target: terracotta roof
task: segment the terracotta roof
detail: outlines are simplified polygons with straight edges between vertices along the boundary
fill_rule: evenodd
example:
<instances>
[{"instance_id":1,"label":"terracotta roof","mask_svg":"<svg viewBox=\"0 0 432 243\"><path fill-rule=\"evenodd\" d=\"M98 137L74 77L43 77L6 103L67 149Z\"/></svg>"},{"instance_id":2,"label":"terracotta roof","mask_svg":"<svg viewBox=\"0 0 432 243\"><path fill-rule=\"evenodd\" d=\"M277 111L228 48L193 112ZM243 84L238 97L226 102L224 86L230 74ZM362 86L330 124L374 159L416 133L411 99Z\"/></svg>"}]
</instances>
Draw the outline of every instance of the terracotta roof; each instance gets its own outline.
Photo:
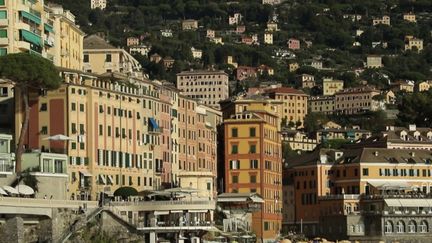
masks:
<instances>
[{"instance_id":1,"label":"terracotta roof","mask_svg":"<svg viewBox=\"0 0 432 243\"><path fill-rule=\"evenodd\" d=\"M84 49L118 49L107 42L102 38L96 35L92 35L85 37L83 43Z\"/></svg>"}]
</instances>

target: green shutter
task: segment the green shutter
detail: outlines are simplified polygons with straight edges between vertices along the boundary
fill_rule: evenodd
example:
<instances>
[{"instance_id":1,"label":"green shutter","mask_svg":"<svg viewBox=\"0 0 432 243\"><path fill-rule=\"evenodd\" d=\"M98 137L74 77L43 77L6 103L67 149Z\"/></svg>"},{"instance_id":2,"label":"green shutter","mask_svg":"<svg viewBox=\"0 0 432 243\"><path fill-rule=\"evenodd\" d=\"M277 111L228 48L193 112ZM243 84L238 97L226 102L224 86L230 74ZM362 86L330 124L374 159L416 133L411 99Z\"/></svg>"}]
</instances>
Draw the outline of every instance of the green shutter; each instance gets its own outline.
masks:
<instances>
[{"instance_id":1,"label":"green shutter","mask_svg":"<svg viewBox=\"0 0 432 243\"><path fill-rule=\"evenodd\" d=\"M52 26L46 23L45 22L44 27L45 31L53 33L54 31Z\"/></svg>"},{"instance_id":2,"label":"green shutter","mask_svg":"<svg viewBox=\"0 0 432 243\"><path fill-rule=\"evenodd\" d=\"M8 37L7 33L7 29L0 29L0 38L7 38Z\"/></svg>"},{"instance_id":3,"label":"green shutter","mask_svg":"<svg viewBox=\"0 0 432 243\"><path fill-rule=\"evenodd\" d=\"M5 10L1 10L0 13L0 19L7 19L7 11ZM3 0L0 0L0 4L1 6L1 1Z\"/></svg>"},{"instance_id":4,"label":"green shutter","mask_svg":"<svg viewBox=\"0 0 432 243\"><path fill-rule=\"evenodd\" d=\"M5 1L4 0L0 0L0 5L5 5Z\"/></svg>"},{"instance_id":5,"label":"green shutter","mask_svg":"<svg viewBox=\"0 0 432 243\"><path fill-rule=\"evenodd\" d=\"M0 56L8 55L7 54L7 49L5 48L0 48Z\"/></svg>"}]
</instances>

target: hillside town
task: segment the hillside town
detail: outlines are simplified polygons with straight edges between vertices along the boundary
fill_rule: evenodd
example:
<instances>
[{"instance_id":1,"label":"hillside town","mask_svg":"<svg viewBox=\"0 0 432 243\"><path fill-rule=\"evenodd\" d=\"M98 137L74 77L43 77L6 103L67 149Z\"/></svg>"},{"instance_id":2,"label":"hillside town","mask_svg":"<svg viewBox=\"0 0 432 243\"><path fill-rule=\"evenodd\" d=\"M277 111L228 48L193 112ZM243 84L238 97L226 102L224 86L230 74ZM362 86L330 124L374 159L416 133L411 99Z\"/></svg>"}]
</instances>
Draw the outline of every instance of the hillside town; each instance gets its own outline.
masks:
<instances>
[{"instance_id":1,"label":"hillside town","mask_svg":"<svg viewBox=\"0 0 432 243\"><path fill-rule=\"evenodd\" d=\"M422 242L430 242L432 235L432 38L432 4L427 1L340 1L298 1L290 0L218 1L168 0L164 1L73 0L0 0L0 237L0 242L245 242Z\"/></svg>"}]
</instances>

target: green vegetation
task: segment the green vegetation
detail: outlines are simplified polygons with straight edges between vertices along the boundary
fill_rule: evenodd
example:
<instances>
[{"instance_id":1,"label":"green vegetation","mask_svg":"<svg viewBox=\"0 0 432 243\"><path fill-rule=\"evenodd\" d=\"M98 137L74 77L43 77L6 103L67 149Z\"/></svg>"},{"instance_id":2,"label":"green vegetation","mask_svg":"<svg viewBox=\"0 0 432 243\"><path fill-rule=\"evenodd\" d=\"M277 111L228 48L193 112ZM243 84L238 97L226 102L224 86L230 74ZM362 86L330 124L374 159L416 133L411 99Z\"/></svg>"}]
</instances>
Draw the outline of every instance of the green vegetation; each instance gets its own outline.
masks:
<instances>
[{"instance_id":1,"label":"green vegetation","mask_svg":"<svg viewBox=\"0 0 432 243\"><path fill-rule=\"evenodd\" d=\"M410 94L403 94L401 100L398 105L399 112L398 116L397 125L406 126L410 124L415 124L420 127L432 127L432 105L431 107L432 99L432 91L430 90L429 92L425 92Z\"/></svg>"},{"instance_id":2,"label":"green vegetation","mask_svg":"<svg viewBox=\"0 0 432 243\"><path fill-rule=\"evenodd\" d=\"M38 92L42 90L49 90L58 88L61 84L61 80L55 67L52 62L40 56L24 53L20 53L18 54L12 54L0 57L0 78L9 80L15 83L15 89L20 93L20 97L23 102L23 121L16 151L16 172L21 173L22 154L24 151L24 141L28 128L30 108L28 98L30 92Z\"/></svg>"},{"instance_id":3,"label":"green vegetation","mask_svg":"<svg viewBox=\"0 0 432 243\"><path fill-rule=\"evenodd\" d=\"M130 196L137 196L138 194L138 192L135 188L131 187L120 187L114 192L114 196L119 196L125 199Z\"/></svg>"}]
</instances>

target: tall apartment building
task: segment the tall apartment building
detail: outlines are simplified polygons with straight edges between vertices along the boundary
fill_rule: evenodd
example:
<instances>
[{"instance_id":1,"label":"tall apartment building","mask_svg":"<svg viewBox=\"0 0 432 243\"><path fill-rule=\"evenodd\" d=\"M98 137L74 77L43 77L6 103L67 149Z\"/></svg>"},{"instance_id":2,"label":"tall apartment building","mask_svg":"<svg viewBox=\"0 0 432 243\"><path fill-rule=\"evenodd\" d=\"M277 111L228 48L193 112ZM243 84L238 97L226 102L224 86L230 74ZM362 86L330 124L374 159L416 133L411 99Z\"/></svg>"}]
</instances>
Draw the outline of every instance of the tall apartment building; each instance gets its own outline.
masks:
<instances>
[{"instance_id":1,"label":"tall apartment building","mask_svg":"<svg viewBox=\"0 0 432 243\"><path fill-rule=\"evenodd\" d=\"M142 68L138 61L127 52L121 48L117 48L113 46L107 42L102 38L96 35L91 35L84 38L84 55L83 59L84 65L84 71L97 74L101 74L109 72L117 72L126 74L130 74L133 76L142 76Z\"/></svg>"},{"instance_id":2,"label":"tall apartment building","mask_svg":"<svg viewBox=\"0 0 432 243\"><path fill-rule=\"evenodd\" d=\"M103 10L106 8L107 4L107 0L90 0L90 5L91 9L94 9L99 8Z\"/></svg>"},{"instance_id":3,"label":"tall apartment building","mask_svg":"<svg viewBox=\"0 0 432 243\"><path fill-rule=\"evenodd\" d=\"M69 176L67 197L79 199L86 198L95 199L100 191L110 194L120 187L131 186L139 191L150 190L179 186L197 188L200 196L208 198L214 194L215 169L217 160L215 134L216 127L220 121L220 113L205 106L198 112L196 101L181 97L175 88L158 83L121 76L117 74L98 76L66 69L61 71L64 82L61 87L42 96L35 94L30 97L31 110L28 134L25 143L26 148L65 154L68 158L67 172ZM69 137L71 141L48 141L47 136L63 134ZM21 124L22 118L21 106L16 104L16 124ZM196 173L190 175L186 186L181 171ZM199 178L199 171L209 172L206 180ZM210 111L204 116L196 115L203 110ZM207 150L199 150L204 145ZM189 110L182 109L185 105ZM195 131L186 131L190 128ZM192 166L192 160L196 163Z\"/></svg>"},{"instance_id":4,"label":"tall apartment building","mask_svg":"<svg viewBox=\"0 0 432 243\"><path fill-rule=\"evenodd\" d=\"M281 118L285 118L289 122L291 121L295 123L299 121L302 123L300 127L304 126L303 125L304 119L307 114L308 110L308 98L309 96L302 91L291 88L283 87L279 87L281 88L270 89L266 91L270 98L277 100L282 102Z\"/></svg>"},{"instance_id":5,"label":"tall apartment building","mask_svg":"<svg viewBox=\"0 0 432 243\"><path fill-rule=\"evenodd\" d=\"M335 112L346 114L356 114L361 113L366 111L370 111L375 109L373 97L380 94L380 92L370 87L364 86L366 87L353 88L349 88L335 93Z\"/></svg>"},{"instance_id":6,"label":"tall apartment building","mask_svg":"<svg viewBox=\"0 0 432 243\"><path fill-rule=\"evenodd\" d=\"M318 112L326 114L331 114L334 112L335 108L335 100L334 96L310 96L308 102L309 113L310 112Z\"/></svg>"},{"instance_id":7,"label":"tall apartment building","mask_svg":"<svg viewBox=\"0 0 432 243\"><path fill-rule=\"evenodd\" d=\"M53 61L53 52L54 44L52 40L54 35L53 24L45 10L44 1L38 1L24 0L22 1L0 1L0 55L5 55L9 53L28 52L41 55Z\"/></svg>"},{"instance_id":8,"label":"tall apartment building","mask_svg":"<svg viewBox=\"0 0 432 243\"><path fill-rule=\"evenodd\" d=\"M276 238L281 228L282 190L282 152L280 130L280 120L281 102L260 97L255 96L251 97L239 98L234 101L225 101L221 104L224 116L224 149L223 153L225 156L222 170L224 171L224 191L228 193L257 193L263 197L264 201L261 210L253 214L252 219L252 228L258 239L263 242Z\"/></svg>"},{"instance_id":9,"label":"tall apartment building","mask_svg":"<svg viewBox=\"0 0 432 243\"><path fill-rule=\"evenodd\" d=\"M198 70L196 71L184 71L177 74L177 88L185 95L191 98L199 100L204 104L212 107L219 108L219 101L227 99L229 97L228 74L222 71L204 70Z\"/></svg>"},{"instance_id":10,"label":"tall apartment building","mask_svg":"<svg viewBox=\"0 0 432 243\"><path fill-rule=\"evenodd\" d=\"M49 37L49 42L55 46L54 50L54 65L70 69L78 70L83 71L83 44L84 32L80 30L79 26L76 25L75 21L75 17L69 10L64 10L61 6L55 5L50 5L46 8L52 20L52 25L55 31L54 38Z\"/></svg>"}]
</instances>

